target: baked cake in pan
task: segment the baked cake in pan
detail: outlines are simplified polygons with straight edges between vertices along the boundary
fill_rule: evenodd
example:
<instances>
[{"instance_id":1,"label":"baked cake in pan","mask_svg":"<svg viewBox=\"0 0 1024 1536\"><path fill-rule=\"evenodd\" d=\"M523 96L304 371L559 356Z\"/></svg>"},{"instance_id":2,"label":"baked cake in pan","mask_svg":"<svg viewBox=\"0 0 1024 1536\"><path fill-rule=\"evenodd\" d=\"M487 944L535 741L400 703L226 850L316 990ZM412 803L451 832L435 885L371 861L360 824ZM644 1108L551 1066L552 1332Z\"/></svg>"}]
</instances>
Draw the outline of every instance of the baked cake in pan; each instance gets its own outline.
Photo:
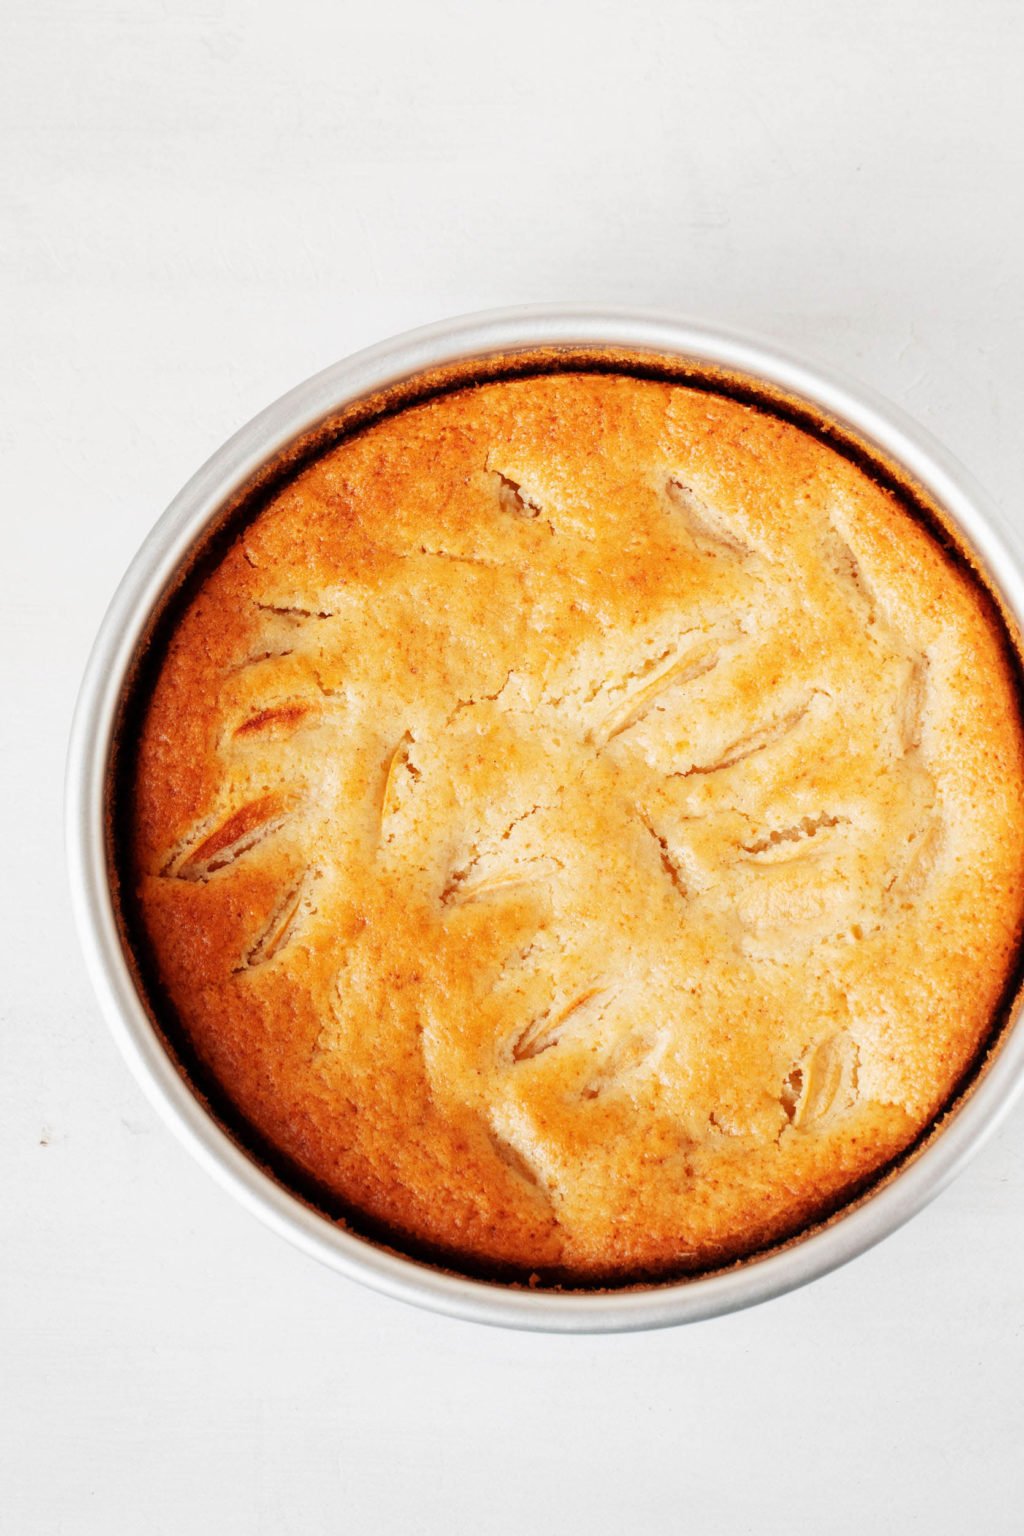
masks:
<instances>
[{"instance_id":1,"label":"baked cake in pan","mask_svg":"<svg viewBox=\"0 0 1024 1536\"><path fill-rule=\"evenodd\" d=\"M471 1271L591 1284L655 1279L724 1263L791 1235L832 1210L922 1135L985 1046L1016 969L1024 906L1024 757L1014 664L998 610L977 574L897 496L819 435L712 390L617 374L570 372L477 384L393 413L330 449L271 497L182 603L156 657L130 772L128 889L160 1001L213 1081L265 1147L391 1244Z\"/></svg>"}]
</instances>

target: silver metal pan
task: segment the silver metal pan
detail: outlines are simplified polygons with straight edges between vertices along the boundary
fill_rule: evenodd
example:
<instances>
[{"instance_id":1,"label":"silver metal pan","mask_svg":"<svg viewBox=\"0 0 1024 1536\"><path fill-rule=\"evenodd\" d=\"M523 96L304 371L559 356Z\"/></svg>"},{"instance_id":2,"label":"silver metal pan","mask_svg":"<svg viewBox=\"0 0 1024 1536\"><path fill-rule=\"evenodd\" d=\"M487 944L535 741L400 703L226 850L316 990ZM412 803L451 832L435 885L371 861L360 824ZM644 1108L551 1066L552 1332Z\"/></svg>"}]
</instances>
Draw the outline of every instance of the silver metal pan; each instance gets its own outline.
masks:
<instances>
[{"instance_id":1,"label":"silver metal pan","mask_svg":"<svg viewBox=\"0 0 1024 1536\"><path fill-rule=\"evenodd\" d=\"M763 1301L836 1268L889 1234L942 1189L994 1129L1024 1083L1024 1033L1013 1010L981 1070L903 1165L825 1224L773 1251L716 1273L640 1289L566 1293L487 1283L439 1270L375 1245L319 1214L262 1170L217 1124L166 1049L137 988L123 943L109 861L111 763L123 695L137 654L156 613L197 548L254 481L332 423L373 407L373 401L414 397L418 382L484 369L492 377L528 355L630 357L676 373L727 378L819 421L924 493L985 573L1012 629L1024 623L1024 576L991 507L959 465L901 413L861 389L752 339L656 314L542 307L470 316L409 333L336 364L284 395L224 444L181 491L146 539L115 594L87 665L72 732L67 775L67 846L76 921L96 994L120 1048L153 1105L201 1164L257 1216L293 1243L341 1273L395 1297L463 1318L513 1327L569 1332L645 1329L690 1322Z\"/></svg>"}]
</instances>

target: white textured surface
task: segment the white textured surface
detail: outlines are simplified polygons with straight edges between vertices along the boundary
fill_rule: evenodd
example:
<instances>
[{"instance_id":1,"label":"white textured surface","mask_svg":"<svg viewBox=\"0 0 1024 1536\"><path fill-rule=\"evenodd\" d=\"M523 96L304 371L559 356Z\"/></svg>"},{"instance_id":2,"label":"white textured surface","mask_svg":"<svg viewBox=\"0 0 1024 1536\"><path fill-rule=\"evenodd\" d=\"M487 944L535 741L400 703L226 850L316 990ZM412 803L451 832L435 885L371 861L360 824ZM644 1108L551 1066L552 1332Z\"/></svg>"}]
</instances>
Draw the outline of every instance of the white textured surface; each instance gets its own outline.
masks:
<instances>
[{"instance_id":1,"label":"white textured surface","mask_svg":"<svg viewBox=\"0 0 1024 1536\"><path fill-rule=\"evenodd\" d=\"M912 1225L841 1273L753 1312L668 1334L600 1339L506 1335L421 1315L345 1283L289 1250L222 1196L158 1125L109 1044L79 963L62 878L60 803L64 739L81 665L109 593L142 536L180 483L233 428L295 381L360 344L451 312L543 298L655 305L757 330L871 383L917 416L966 461L1024 533L1022 191L1024 10L998 0L574 2L271 5L39 0L0 13L0 219L4 344L0 362L5 597L0 609L0 722L5 809L0 1026L0 1530L13 1533L304 1533L712 1532L1020 1531L1024 1476L1024 1112L1018 1112L957 1184Z\"/></svg>"}]
</instances>

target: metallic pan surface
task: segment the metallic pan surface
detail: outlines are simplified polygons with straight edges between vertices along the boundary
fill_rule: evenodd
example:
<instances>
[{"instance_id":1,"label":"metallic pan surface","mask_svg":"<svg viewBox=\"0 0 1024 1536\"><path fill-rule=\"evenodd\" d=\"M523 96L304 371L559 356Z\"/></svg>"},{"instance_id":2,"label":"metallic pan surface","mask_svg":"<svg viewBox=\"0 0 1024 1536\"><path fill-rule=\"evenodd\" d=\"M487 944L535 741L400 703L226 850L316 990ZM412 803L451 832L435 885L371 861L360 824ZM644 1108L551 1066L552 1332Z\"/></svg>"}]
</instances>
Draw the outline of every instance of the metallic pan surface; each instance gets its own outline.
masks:
<instances>
[{"instance_id":1,"label":"metallic pan surface","mask_svg":"<svg viewBox=\"0 0 1024 1536\"><path fill-rule=\"evenodd\" d=\"M645 1289L567 1294L486 1283L439 1271L376 1246L317 1214L269 1177L230 1140L188 1087L154 1030L123 953L107 865L108 772L122 689L149 619L197 542L239 490L266 464L345 406L447 365L547 348L615 349L750 376L832 420L907 473L935 501L976 551L1011 617L1024 626L1024 578L990 507L957 463L893 408L850 385L749 338L650 313L541 307L470 316L415 331L345 359L292 390L229 439L185 486L146 539L113 598L88 661L72 731L67 778L66 833L74 910L91 980L118 1045L150 1101L198 1161L256 1216L299 1247L343 1274L397 1298L465 1319L507 1326L566 1332L644 1329L694 1321L763 1301L831 1271L892 1232L945 1186L1000 1121L1024 1083L1024 1027L1008 1024L993 1060L920 1151L875 1191L805 1238L724 1271Z\"/></svg>"}]
</instances>

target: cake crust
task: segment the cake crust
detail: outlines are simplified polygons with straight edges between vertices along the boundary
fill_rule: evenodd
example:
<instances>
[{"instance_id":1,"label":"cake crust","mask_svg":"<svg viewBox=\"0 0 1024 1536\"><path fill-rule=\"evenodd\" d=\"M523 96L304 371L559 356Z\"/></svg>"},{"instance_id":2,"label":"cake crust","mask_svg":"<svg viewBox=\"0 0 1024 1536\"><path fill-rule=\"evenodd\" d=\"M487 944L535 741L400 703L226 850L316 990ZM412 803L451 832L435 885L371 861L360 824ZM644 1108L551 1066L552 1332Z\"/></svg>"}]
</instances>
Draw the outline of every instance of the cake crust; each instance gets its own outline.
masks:
<instances>
[{"instance_id":1,"label":"cake crust","mask_svg":"<svg viewBox=\"0 0 1024 1536\"><path fill-rule=\"evenodd\" d=\"M160 658L131 773L130 886L161 989L198 1057L258 1134L357 1213L452 1262L600 1284L708 1268L794 1234L891 1161L928 1126L983 1046L1017 960L1024 912L1024 748L1015 680L990 600L898 499L824 442L768 413L701 389L618 375L568 373L479 385L406 409L357 433L298 474L242 532L185 606Z\"/></svg>"}]
</instances>

